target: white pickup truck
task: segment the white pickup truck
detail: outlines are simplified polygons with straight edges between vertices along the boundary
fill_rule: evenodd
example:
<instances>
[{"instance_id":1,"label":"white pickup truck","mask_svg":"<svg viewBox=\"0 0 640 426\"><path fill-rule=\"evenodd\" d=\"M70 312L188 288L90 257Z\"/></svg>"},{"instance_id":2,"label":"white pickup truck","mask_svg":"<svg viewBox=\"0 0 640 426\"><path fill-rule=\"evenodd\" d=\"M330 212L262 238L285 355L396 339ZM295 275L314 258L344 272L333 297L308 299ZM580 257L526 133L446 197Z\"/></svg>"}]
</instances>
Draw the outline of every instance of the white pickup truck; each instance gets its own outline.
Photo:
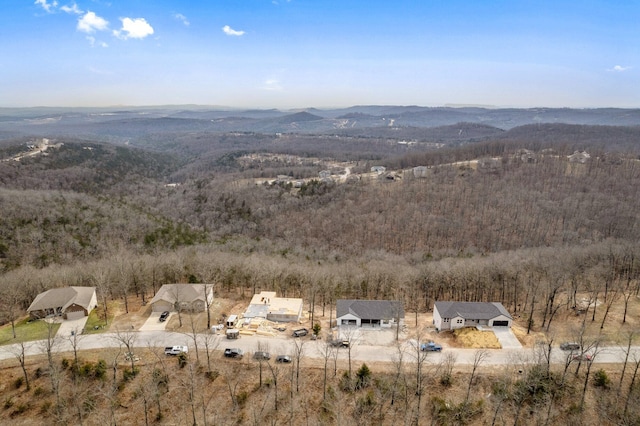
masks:
<instances>
[{"instance_id":1,"label":"white pickup truck","mask_svg":"<svg viewBox=\"0 0 640 426\"><path fill-rule=\"evenodd\" d=\"M165 354L168 355L178 355L181 353L186 353L188 352L188 348L189 347L185 346L177 345L179 346L165 347Z\"/></svg>"}]
</instances>

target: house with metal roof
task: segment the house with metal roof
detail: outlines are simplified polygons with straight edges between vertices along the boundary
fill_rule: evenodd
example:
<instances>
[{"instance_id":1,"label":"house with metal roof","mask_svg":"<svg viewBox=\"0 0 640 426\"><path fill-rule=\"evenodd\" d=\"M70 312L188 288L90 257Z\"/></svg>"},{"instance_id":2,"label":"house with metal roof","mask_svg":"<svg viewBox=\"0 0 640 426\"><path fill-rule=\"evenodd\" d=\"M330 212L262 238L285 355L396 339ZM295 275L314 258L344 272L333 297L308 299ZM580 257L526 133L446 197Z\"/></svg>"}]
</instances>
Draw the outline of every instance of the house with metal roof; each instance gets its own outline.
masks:
<instances>
[{"instance_id":1,"label":"house with metal roof","mask_svg":"<svg viewBox=\"0 0 640 426\"><path fill-rule=\"evenodd\" d=\"M73 286L51 289L38 294L27 310L32 318L44 318L48 316L61 316L67 319L77 319L88 315L97 305L96 287L84 287Z\"/></svg>"},{"instance_id":2,"label":"house with metal roof","mask_svg":"<svg viewBox=\"0 0 640 426\"><path fill-rule=\"evenodd\" d=\"M451 330L464 327L481 325L492 326L502 326L511 327L513 318L500 302L467 302L439 301L434 303L433 320L436 330Z\"/></svg>"},{"instance_id":3,"label":"house with metal roof","mask_svg":"<svg viewBox=\"0 0 640 426\"><path fill-rule=\"evenodd\" d=\"M404 310L402 302L398 301L370 300L355 300L341 299L336 301L336 317L337 325L347 325L361 327L384 328L388 328L393 326L404 320Z\"/></svg>"}]
</instances>

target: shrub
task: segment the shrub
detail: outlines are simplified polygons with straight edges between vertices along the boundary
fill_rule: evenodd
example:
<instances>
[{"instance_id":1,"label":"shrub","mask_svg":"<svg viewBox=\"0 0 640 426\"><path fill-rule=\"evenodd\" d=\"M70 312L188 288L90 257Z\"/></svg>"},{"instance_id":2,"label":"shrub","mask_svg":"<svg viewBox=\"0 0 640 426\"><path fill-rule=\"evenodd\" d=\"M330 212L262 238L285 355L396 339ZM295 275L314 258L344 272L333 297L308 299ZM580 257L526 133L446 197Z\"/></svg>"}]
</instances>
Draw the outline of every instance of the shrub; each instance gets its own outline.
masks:
<instances>
[{"instance_id":1,"label":"shrub","mask_svg":"<svg viewBox=\"0 0 640 426\"><path fill-rule=\"evenodd\" d=\"M356 389L362 389L368 386L371 378L371 371L365 363L363 363L359 370L356 373L357 380L356 383Z\"/></svg>"},{"instance_id":2,"label":"shrub","mask_svg":"<svg viewBox=\"0 0 640 426\"><path fill-rule=\"evenodd\" d=\"M139 369L137 368L132 369L126 368L123 370L123 378L126 383L126 381L130 381L139 373Z\"/></svg>"},{"instance_id":3,"label":"shrub","mask_svg":"<svg viewBox=\"0 0 640 426\"><path fill-rule=\"evenodd\" d=\"M44 389L41 387L39 386L35 388L33 394L35 397L39 397L44 395L45 393Z\"/></svg>"},{"instance_id":4,"label":"shrub","mask_svg":"<svg viewBox=\"0 0 640 426\"><path fill-rule=\"evenodd\" d=\"M25 413L29 408L29 405L25 403L20 403L22 404L17 405L14 410L11 414L11 418L12 417Z\"/></svg>"},{"instance_id":5,"label":"shrub","mask_svg":"<svg viewBox=\"0 0 640 426\"><path fill-rule=\"evenodd\" d=\"M22 386L24 382L24 378L23 377L19 377L14 380L14 386L17 390L18 389Z\"/></svg>"},{"instance_id":6,"label":"shrub","mask_svg":"<svg viewBox=\"0 0 640 426\"><path fill-rule=\"evenodd\" d=\"M12 397L9 397L5 399L4 405L4 409L8 409L12 407L14 403Z\"/></svg>"},{"instance_id":7,"label":"shrub","mask_svg":"<svg viewBox=\"0 0 640 426\"><path fill-rule=\"evenodd\" d=\"M184 368L187 365L188 359L187 355L183 352L182 352L177 356L178 362L178 364L180 368Z\"/></svg>"},{"instance_id":8,"label":"shrub","mask_svg":"<svg viewBox=\"0 0 640 426\"><path fill-rule=\"evenodd\" d=\"M101 359L93 366L93 376L98 379L104 379L106 376L107 366L106 361Z\"/></svg>"},{"instance_id":9,"label":"shrub","mask_svg":"<svg viewBox=\"0 0 640 426\"><path fill-rule=\"evenodd\" d=\"M248 392L244 391L242 391L238 393L236 397L237 402L240 407L244 406L247 400L249 395Z\"/></svg>"},{"instance_id":10,"label":"shrub","mask_svg":"<svg viewBox=\"0 0 640 426\"><path fill-rule=\"evenodd\" d=\"M608 389L611 381L607 374L603 369L598 369L594 374L594 383L596 387L601 387L605 389Z\"/></svg>"}]
</instances>

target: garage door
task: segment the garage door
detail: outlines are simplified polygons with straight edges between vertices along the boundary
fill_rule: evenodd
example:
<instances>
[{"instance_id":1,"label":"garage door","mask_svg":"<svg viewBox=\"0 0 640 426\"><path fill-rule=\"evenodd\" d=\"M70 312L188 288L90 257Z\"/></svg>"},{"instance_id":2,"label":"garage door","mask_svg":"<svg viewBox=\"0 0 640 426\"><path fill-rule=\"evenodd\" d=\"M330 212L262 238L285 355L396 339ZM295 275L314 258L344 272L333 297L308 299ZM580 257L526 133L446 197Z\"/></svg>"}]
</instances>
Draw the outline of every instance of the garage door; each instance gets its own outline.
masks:
<instances>
[{"instance_id":1,"label":"garage door","mask_svg":"<svg viewBox=\"0 0 640 426\"><path fill-rule=\"evenodd\" d=\"M67 312L66 315L68 320L79 319L84 317L84 311L69 311L71 312Z\"/></svg>"},{"instance_id":2,"label":"garage door","mask_svg":"<svg viewBox=\"0 0 640 426\"><path fill-rule=\"evenodd\" d=\"M509 326L509 322L507 321L494 321L493 324L493 326Z\"/></svg>"}]
</instances>

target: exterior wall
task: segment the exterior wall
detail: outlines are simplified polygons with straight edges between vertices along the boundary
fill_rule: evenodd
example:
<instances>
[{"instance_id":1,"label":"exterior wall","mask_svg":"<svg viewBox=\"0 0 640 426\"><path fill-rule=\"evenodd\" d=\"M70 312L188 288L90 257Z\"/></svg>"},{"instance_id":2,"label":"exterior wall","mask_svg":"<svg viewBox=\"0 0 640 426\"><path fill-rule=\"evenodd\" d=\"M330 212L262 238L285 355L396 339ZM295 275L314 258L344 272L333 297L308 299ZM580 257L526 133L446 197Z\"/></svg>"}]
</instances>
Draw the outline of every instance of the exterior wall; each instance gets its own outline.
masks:
<instances>
[{"instance_id":1,"label":"exterior wall","mask_svg":"<svg viewBox=\"0 0 640 426\"><path fill-rule=\"evenodd\" d=\"M98 306L98 303L97 294L94 290L89 306L89 308L87 314L88 315L92 310Z\"/></svg>"},{"instance_id":2,"label":"exterior wall","mask_svg":"<svg viewBox=\"0 0 640 426\"><path fill-rule=\"evenodd\" d=\"M174 306L170 303L166 301L162 300L153 303L152 306L152 310L153 312L174 311Z\"/></svg>"},{"instance_id":3,"label":"exterior wall","mask_svg":"<svg viewBox=\"0 0 640 426\"><path fill-rule=\"evenodd\" d=\"M88 315L87 311L82 307L77 305L70 305L65 312L65 319L69 320L82 318Z\"/></svg>"},{"instance_id":4,"label":"exterior wall","mask_svg":"<svg viewBox=\"0 0 640 426\"><path fill-rule=\"evenodd\" d=\"M356 321L354 325L356 325L359 327L361 326L361 322L359 318L354 315L350 314L347 314L337 318L336 320L337 325L343 325L343 322L344 321ZM346 324L344 324L344 325L348 325Z\"/></svg>"},{"instance_id":5,"label":"exterior wall","mask_svg":"<svg viewBox=\"0 0 640 426\"><path fill-rule=\"evenodd\" d=\"M278 322L298 322L300 318L300 315L292 314L286 315L288 314L280 314L271 313L267 314L267 319L271 321Z\"/></svg>"},{"instance_id":6,"label":"exterior wall","mask_svg":"<svg viewBox=\"0 0 640 426\"><path fill-rule=\"evenodd\" d=\"M465 325L465 319L459 316L450 319L450 329L453 330L464 327Z\"/></svg>"},{"instance_id":7,"label":"exterior wall","mask_svg":"<svg viewBox=\"0 0 640 426\"><path fill-rule=\"evenodd\" d=\"M509 318L503 315L500 315L488 321L488 325L491 326L493 326L494 321L508 321L508 327L511 327L512 325L512 320Z\"/></svg>"},{"instance_id":8,"label":"exterior wall","mask_svg":"<svg viewBox=\"0 0 640 426\"><path fill-rule=\"evenodd\" d=\"M433 319L433 323L437 331L444 330L448 330L449 328L448 324L445 324L445 327L443 327L443 320L436 306L434 304Z\"/></svg>"}]
</instances>

